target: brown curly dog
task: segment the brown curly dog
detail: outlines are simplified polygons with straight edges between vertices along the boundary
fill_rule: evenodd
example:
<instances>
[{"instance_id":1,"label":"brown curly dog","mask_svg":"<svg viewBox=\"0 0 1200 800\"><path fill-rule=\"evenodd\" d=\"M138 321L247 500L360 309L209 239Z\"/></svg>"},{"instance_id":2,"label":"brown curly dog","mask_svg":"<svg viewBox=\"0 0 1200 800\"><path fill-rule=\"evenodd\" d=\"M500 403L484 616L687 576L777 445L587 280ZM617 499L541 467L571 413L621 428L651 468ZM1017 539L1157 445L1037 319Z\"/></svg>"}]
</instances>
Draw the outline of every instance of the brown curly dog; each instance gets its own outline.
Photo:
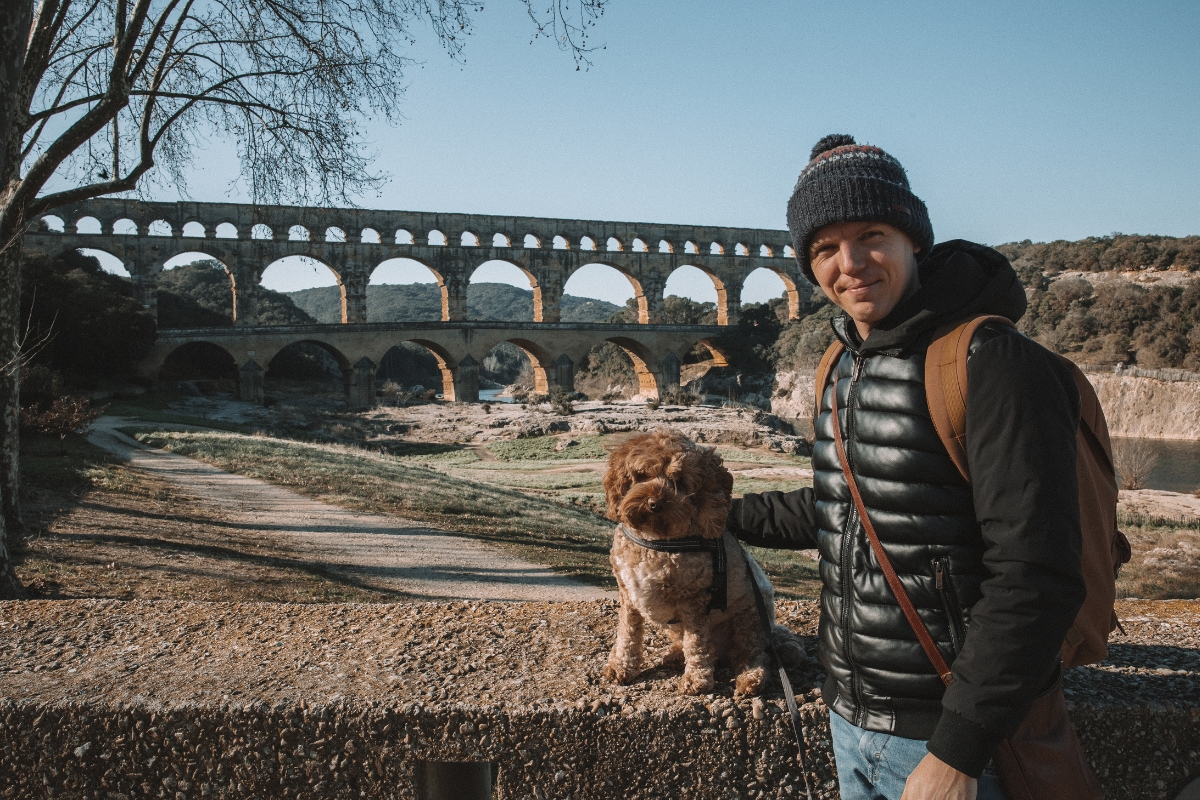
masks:
<instances>
[{"instance_id":1,"label":"brown curly dog","mask_svg":"<svg viewBox=\"0 0 1200 800\"><path fill-rule=\"evenodd\" d=\"M759 567L724 528L734 480L713 449L700 447L676 432L662 429L629 438L610 454L604 482L608 517L626 526L640 539L658 542L695 536L711 539L723 536L727 555L727 608L708 610L714 575L713 559L709 552L660 552L638 545L617 529L609 557L619 586L620 610L617 638L603 675L609 680L627 684L648 667L644 650L644 625L646 620L666 630L670 644L661 665L685 668L678 689L685 695L711 692L718 660L736 670L735 694L757 695L764 680L768 646L749 581L758 582L774 623L773 590ZM798 643L787 630L776 625L776 630Z\"/></svg>"}]
</instances>

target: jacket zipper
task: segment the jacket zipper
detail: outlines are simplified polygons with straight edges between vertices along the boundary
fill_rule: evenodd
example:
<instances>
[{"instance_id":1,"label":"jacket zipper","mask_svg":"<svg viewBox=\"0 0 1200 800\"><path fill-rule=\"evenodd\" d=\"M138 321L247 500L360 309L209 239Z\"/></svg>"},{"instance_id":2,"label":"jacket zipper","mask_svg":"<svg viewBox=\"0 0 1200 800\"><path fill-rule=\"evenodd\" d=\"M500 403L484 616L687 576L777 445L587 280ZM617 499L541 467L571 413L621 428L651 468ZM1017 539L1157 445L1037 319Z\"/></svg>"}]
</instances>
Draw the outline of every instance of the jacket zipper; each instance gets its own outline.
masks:
<instances>
[{"instance_id":1,"label":"jacket zipper","mask_svg":"<svg viewBox=\"0 0 1200 800\"><path fill-rule=\"evenodd\" d=\"M934 561L935 585L942 600L948 620L948 626L952 647L955 657L960 653L965 633L962 629L962 621L961 612L950 575L949 564L949 559L941 558Z\"/></svg>"},{"instance_id":2,"label":"jacket zipper","mask_svg":"<svg viewBox=\"0 0 1200 800\"><path fill-rule=\"evenodd\" d=\"M841 550L842 606L842 631L844 655L850 672L851 690L854 702L854 725L862 725L866 716L861 697L861 688L854 661L851 654L850 611L853 595L853 576L852 572L853 544L861 527L856 508L851 504ZM851 445L853 434L853 403L864 360L855 353L853 370L845 404L846 426L844 439L848 469L853 472L852 450ZM835 418L831 421L835 425L841 424L839 419ZM838 390L835 370L834 392Z\"/></svg>"}]
</instances>

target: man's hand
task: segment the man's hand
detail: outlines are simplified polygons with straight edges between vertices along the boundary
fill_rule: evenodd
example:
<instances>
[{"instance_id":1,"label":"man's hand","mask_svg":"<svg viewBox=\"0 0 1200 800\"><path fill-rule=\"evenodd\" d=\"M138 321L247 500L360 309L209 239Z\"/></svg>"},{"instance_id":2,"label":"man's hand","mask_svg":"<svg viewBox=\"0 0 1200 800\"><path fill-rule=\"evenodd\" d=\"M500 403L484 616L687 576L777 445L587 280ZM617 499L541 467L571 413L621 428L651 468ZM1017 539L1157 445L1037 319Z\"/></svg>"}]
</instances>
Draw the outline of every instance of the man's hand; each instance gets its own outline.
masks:
<instances>
[{"instance_id":1,"label":"man's hand","mask_svg":"<svg viewBox=\"0 0 1200 800\"><path fill-rule=\"evenodd\" d=\"M924 757L908 778L901 800L975 800L977 795L977 780L953 768L930 753Z\"/></svg>"}]
</instances>

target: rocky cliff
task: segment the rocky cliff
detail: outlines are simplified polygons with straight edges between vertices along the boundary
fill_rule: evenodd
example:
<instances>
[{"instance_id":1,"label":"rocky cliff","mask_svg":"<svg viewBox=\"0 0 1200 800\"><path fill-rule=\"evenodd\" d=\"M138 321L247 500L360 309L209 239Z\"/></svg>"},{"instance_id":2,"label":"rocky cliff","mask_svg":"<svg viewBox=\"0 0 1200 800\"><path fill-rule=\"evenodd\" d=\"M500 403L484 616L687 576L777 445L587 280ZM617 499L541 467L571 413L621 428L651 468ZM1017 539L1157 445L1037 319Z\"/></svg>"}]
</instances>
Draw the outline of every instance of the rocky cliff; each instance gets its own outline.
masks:
<instances>
[{"instance_id":1,"label":"rocky cliff","mask_svg":"<svg viewBox=\"0 0 1200 800\"><path fill-rule=\"evenodd\" d=\"M1095 388L1105 411L1111 435L1123 437L1200 440L1200 381L1169 381L1152 378L1089 372L1088 377ZM813 370L777 373L771 404L772 413L786 420L810 420L812 416L814 385Z\"/></svg>"}]
</instances>

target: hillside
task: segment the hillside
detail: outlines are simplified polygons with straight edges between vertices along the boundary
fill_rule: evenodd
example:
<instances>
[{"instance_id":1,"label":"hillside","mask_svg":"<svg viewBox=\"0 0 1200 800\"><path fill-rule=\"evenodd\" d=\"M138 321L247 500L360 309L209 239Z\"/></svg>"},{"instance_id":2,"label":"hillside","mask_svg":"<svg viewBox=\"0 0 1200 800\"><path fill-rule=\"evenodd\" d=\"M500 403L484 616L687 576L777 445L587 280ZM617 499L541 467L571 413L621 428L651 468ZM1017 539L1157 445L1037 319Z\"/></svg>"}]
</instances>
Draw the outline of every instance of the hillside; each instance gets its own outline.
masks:
<instances>
[{"instance_id":1,"label":"hillside","mask_svg":"<svg viewBox=\"0 0 1200 800\"><path fill-rule=\"evenodd\" d=\"M158 323L160 328L181 328L224 327L232 325L232 290L229 276L217 261L207 260L179 266L161 273L158 278ZM297 306L287 295L260 287L258 293L258 318L260 324L274 325L312 324L315 320Z\"/></svg>"},{"instance_id":2,"label":"hillside","mask_svg":"<svg viewBox=\"0 0 1200 800\"><path fill-rule=\"evenodd\" d=\"M1180 270L1195 272L1200 269L1200 236L1181 237L1132 235L1115 233L1105 237L1090 237L1076 241L1059 240L1046 243L1035 243L1029 240L996 245L996 249L1010 259L1028 288L1034 288L1030 278L1037 278L1039 274L1054 276L1062 272L1124 272L1146 270Z\"/></svg>"},{"instance_id":3,"label":"hillside","mask_svg":"<svg viewBox=\"0 0 1200 800\"><path fill-rule=\"evenodd\" d=\"M368 285L367 292L368 322L409 321L435 321L441 319L440 288L433 284ZM507 284L493 283L479 283L468 286L468 319L487 321L533 321L533 292ZM340 294L337 287L321 287L286 294L297 307L321 323L334 323L340 321ZM599 300L564 295L562 299L562 320L568 322L604 322L620 310L619 306Z\"/></svg>"}]
</instances>

